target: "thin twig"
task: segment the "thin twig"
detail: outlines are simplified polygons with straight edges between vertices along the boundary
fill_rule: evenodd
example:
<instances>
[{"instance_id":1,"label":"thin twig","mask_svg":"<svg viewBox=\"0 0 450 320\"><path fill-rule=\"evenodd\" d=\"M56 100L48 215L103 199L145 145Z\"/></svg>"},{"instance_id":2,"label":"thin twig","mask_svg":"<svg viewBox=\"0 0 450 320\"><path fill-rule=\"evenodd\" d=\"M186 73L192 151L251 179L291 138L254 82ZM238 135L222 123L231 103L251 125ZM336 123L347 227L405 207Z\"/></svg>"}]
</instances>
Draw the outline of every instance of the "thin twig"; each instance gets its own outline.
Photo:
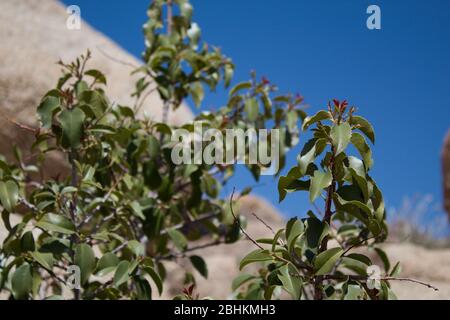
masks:
<instances>
[{"instance_id":1,"label":"thin twig","mask_svg":"<svg viewBox=\"0 0 450 320\"><path fill-rule=\"evenodd\" d=\"M365 276L351 275L326 275L325 274L324 279L329 280L337 280L344 279L348 278L353 280L362 281L376 280L383 281L403 281L415 283L425 286L436 291L440 290L436 287L428 283L418 280L410 278L386 276L377 278L369 278Z\"/></svg>"},{"instance_id":2,"label":"thin twig","mask_svg":"<svg viewBox=\"0 0 450 320\"><path fill-rule=\"evenodd\" d=\"M0 112L0 115L4 118L9 122L13 124L21 129L25 130L26 131L33 132L31 133L36 134L39 130L40 129L33 128L26 125L20 123L15 120L10 118L4 114L5 113Z\"/></svg>"},{"instance_id":3,"label":"thin twig","mask_svg":"<svg viewBox=\"0 0 450 320\"><path fill-rule=\"evenodd\" d=\"M215 218L220 214L218 213L210 213L212 214L207 214L200 217L194 220L187 222L178 224L170 228L173 229L177 229L175 230L183 229L202 222L205 221ZM167 233L167 231L166 229L161 232L161 235L163 235Z\"/></svg>"},{"instance_id":4,"label":"thin twig","mask_svg":"<svg viewBox=\"0 0 450 320\"><path fill-rule=\"evenodd\" d=\"M130 62L124 61L115 57L112 56L105 51L99 46L95 47L99 50L99 52L103 54L103 55L111 60L121 64L127 66L131 67L135 69L139 68L139 67Z\"/></svg>"},{"instance_id":5,"label":"thin twig","mask_svg":"<svg viewBox=\"0 0 450 320\"><path fill-rule=\"evenodd\" d=\"M141 100L137 106L136 105L135 111L137 114L144 104L146 100L150 95L151 94L157 90L157 87L154 88L150 89L144 94L144 95L141 99Z\"/></svg>"},{"instance_id":6,"label":"thin twig","mask_svg":"<svg viewBox=\"0 0 450 320\"><path fill-rule=\"evenodd\" d=\"M348 252L354 248L359 246L365 242L373 239L376 239L380 236L371 236L373 237L366 238L350 246L343 252L341 256L343 256Z\"/></svg>"},{"instance_id":7,"label":"thin twig","mask_svg":"<svg viewBox=\"0 0 450 320\"><path fill-rule=\"evenodd\" d=\"M381 279L382 280L391 281L389 280L398 281L404 281L416 283L427 287L433 289L434 291L438 291L440 290L436 287L428 283L426 283L422 281L414 279L406 278L387 277L386 277Z\"/></svg>"},{"instance_id":8,"label":"thin twig","mask_svg":"<svg viewBox=\"0 0 450 320\"><path fill-rule=\"evenodd\" d=\"M24 198L20 198L19 201L22 204L26 207L34 212L39 212L38 208L29 202Z\"/></svg>"},{"instance_id":9,"label":"thin twig","mask_svg":"<svg viewBox=\"0 0 450 320\"><path fill-rule=\"evenodd\" d=\"M273 228L269 225L261 218L258 216L253 212L251 214L259 221L268 229L274 234L276 234Z\"/></svg>"},{"instance_id":10,"label":"thin twig","mask_svg":"<svg viewBox=\"0 0 450 320\"><path fill-rule=\"evenodd\" d=\"M123 249L124 247L128 245L128 241L123 242L121 245L120 245L111 251L111 252L115 254L116 253Z\"/></svg>"},{"instance_id":11,"label":"thin twig","mask_svg":"<svg viewBox=\"0 0 450 320\"><path fill-rule=\"evenodd\" d=\"M230 209L236 223L241 231L253 244L259 248L259 249L264 250L264 248L259 244L252 238L251 238L241 225L240 221L236 215L235 214L233 208L233 199L235 191L235 189L234 187L230 198Z\"/></svg>"},{"instance_id":12,"label":"thin twig","mask_svg":"<svg viewBox=\"0 0 450 320\"><path fill-rule=\"evenodd\" d=\"M222 241L218 240L214 240L214 241L196 246L189 248L185 249L183 252L179 253L173 253L175 252L162 256L157 256L153 258L158 261L161 260L169 260L178 257L185 257L186 253L210 247L219 245L223 243Z\"/></svg>"}]
</instances>

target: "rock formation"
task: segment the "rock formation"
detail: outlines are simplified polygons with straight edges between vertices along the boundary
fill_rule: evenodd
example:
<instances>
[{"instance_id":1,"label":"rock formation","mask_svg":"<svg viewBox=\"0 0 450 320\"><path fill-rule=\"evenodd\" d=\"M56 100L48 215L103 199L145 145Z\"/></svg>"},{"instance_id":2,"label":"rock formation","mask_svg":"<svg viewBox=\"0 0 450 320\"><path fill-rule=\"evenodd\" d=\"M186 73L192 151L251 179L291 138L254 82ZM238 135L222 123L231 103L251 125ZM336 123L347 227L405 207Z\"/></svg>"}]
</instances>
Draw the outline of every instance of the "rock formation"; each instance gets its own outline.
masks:
<instances>
[{"instance_id":1,"label":"rock formation","mask_svg":"<svg viewBox=\"0 0 450 320\"><path fill-rule=\"evenodd\" d=\"M89 48L93 55L87 67L98 69L105 73L108 80L106 91L111 101L130 106L134 101L130 96L133 91L138 75L130 76L134 66L139 67L140 62L109 39L89 26L87 22L82 21L80 30L70 30L65 26L68 15L64 6L55 0L36 1L32 0L1 0L0 5L0 132L0 154L10 155L14 143L25 149L29 148L34 138L27 130L21 130L5 118L6 117L25 125L32 126L36 123L35 111L40 99L47 91L55 86L60 75L60 67L55 63L60 59L70 62ZM157 92L153 92L147 99L141 111L158 120L162 118L162 103ZM169 113L169 123L180 124L192 119L192 113L186 105L182 105L177 111ZM53 164L47 169L55 171Z\"/></svg>"},{"instance_id":2,"label":"rock formation","mask_svg":"<svg viewBox=\"0 0 450 320\"><path fill-rule=\"evenodd\" d=\"M443 198L444 208L447 212L450 219L450 129L446 137L443 147L442 154L442 166L443 186Z\"/></svg>"}]
</instances>

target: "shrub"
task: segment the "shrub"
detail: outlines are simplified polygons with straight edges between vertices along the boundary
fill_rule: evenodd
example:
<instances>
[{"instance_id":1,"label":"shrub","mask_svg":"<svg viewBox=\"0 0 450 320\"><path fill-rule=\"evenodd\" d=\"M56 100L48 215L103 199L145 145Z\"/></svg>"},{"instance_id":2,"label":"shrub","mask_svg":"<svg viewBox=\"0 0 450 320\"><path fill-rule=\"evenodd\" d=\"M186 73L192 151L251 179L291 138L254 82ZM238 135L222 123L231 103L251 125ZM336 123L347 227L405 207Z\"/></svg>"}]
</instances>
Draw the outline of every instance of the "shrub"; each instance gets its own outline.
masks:
<instances>
[{"instance_id":1,"label":"shrub","mask_svg":"<svg viewBox=\"0 0 450 320\"><path fill-rule=\"evenodd\" d=\"M45 95L37 109L40 125L33 131L35 138L33 149L41 162L50 152L64 154L69 171L51 179L42 179L41 165L30 166L18 151L16 164L0 161L0 197L3 223L9 233L0 250L0 290L11 294L14 299L72 297L76 299L116 299L120 298L151 299L153 286L161 294L166 276L165 262L180 256L188 257L200 274L207 277L207 267L203 258L195 254L195 250L210 245L235 242L240 238L239 227L231 216L227 199L223 198L220 189L234 173L234 165L190 164L175 165L170 157L174 146L170 136L175 127L166 123L170 111L177 108L184 99L190 97L200 106L206 88L213 90L222 82L229 87L235 65L217 49L200 42L200 28L191 22L192 8L187 0L167 1L155 0L148 9L149 21L144 27L146 49L143 56L145 64L134 72L142 75L136 84L135 105L131 107L111 103L105 94L106 78L99 70L88 69L90 51L71 63L59 62L63 73L56 86ZM298 106L302 101L301 97L275 96L276 87L264 79L259 82L253 73L250 81L241 83L231 88L227 104L215 112L199 114L196 118L206 128L214 128L222 131L239 128L279 128L283 133L283 152L294 144L298 133L297 124L305 114ZM164 103L163 122L137 118L136 113L142 107L148 94L156 89ZM22 222L11 226L10 213L22 213ZM262 165L254 164L247 167L258 180ZM187 285L195 281L194 276L186 272ZM169 25L164 23L163 12L164 5L168 14ZM193 124L188 122L182 129L193 132ZM206 239L211 243L197 245L198 241ZM176 6L180 15L172 15ZM66 292L71 287L71 296Z\"/></svg>"},{"instance_id":2,"label":"shrub","mask_svg":"<svg viewBox=\"0 0 450 320\"><path fill-rule=\"evenodd\" d=\"M245 220L234 212L235 199L224 197L221 188L235 172L235 164L201 163L175 165L171 156L176 145L171 137L177 127L167 124L168 114L189 97L200 107L206 90L213 91L222 82L227 89L233 77L234 65L220 50L200 41L200 29L192 20L192 7L187 0L154 0L148 10L149 21L144 25L146 48L143 57L145 64L133 72L141 75L132 94L135 99L133 107L110 103L104 89L108 81L101 71L88 68L90 51L70 63L60 62L62 75L54 89L45 94L37 108L40 127L32 129L35 139L33 150L39 160L36 166L29 164L17 149L15 163L0 162L0 196L3 223L9 233L0 249L0 292L9 292L13 299L60 299L64 297L78 299L152 299L152 288L162 293L166 277L165 263L178 257L187 257L201 276L208 277L208 268L203 258L195 254L196 249L237 242L242 236L249 237L258 248L242 259L241 268L256 261L264 263L258 275L240 275L233 283L233 290L240 288L236 298L272 299L278 297L281 287L295 299L356 298L384 299L394 297L388 283L398 272L398 264L392 268L384 252L377 245L387 237L383 197L375 182L369 175L373 162L367 138L374 144L374 130L367 120L355 114L345 101L334 101L333 105L309 118L301 108L303 97L296 95L276 95L277 88L263 77L259 82L254 72L249 81L240 83L229 89L229 97L225 106L213 112L202 112L194 119L204 127L224 132L229 129L277 129L281 131L280 162L282 169L286 152L298 142L300 128L313 131L313 138L306 143L298 158L298 164L278 180L278 188L281 202L290 191L309 191L311 203L322 197L325 204L322 218L310 210L306 219L293 218L270 239L253 240L243 227ZM136 116L149 94L156 90L164 103L162 122ZM50 152L62 153L69 169L55 178L44 178L41 164ZM360 246L373 248L384 262L385 276L373 278L370 257L351 251ZM194 275L186 271L186 289L176 298L193 299ZM255 163L246 165L256 180L270 164ZM21 223L10 225L11 213L21 213ZM192 134L195 129L192 121L180 127ZM359 154L359 158L349 154L350 143ZM247 189L241 192L241 196L251 191Z\"/></svg>"},{"instance_id":3,"label":"shrub","mask_svg":"<svg viewBox=\"0 0 450 320\"><path fill-rule=\"evenodd\" d=\"M319 208L317 212L309 211L304 219L294 218L288 221L285 228L276 232L273 238L254 241L258 249L248 254L240 263L241 268L251 263L264 261L266 266L259 270L259 276L244 274L234 280L234 288L245 287L237 296L243 298L259 298L272 299L282 287L294 299L387 299L395 297L390 287L388 280L396 275L399 269L398 264L391 268L388 258L377 244L385 240L387 233L386 215L382 193L369 173L373 163L371 150L366 138L375 143L374 130L367 120L354 114L355 108L349 108L346 101L333 100L333 105L304 120L302 130L312 130L313 138L306 142L297 159L299 164L292 168L286 176L280 177L278 187L281 202L289 192L308 191L311 203L323 198L324 204L323 215ZM380 257L384 263L384 277L368 256L352 250L362 246L372 248ZM349 145L353 145L359 157L350 154Z\"/></svg>"}]
</instances>

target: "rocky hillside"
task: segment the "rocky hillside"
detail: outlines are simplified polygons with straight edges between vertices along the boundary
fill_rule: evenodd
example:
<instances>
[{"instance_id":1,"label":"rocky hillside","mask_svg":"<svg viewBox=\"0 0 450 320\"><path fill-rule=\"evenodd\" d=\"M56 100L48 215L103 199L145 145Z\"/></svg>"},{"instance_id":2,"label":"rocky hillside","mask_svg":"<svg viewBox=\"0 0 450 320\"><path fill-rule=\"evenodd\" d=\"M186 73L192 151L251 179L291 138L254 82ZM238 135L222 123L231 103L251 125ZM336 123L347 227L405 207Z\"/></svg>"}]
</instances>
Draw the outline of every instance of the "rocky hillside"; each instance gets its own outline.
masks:
<instances>
[{"instance_id":1,"label":"rocky hillside","mask_svg":"<svg viewBox=\"0 0 450 320\"><path fill-rule=\"evenodd\" d=\"M35 111L40 99L47 91L55 86L60 75L60 67L56 64L59 59L69 62L90 48L92 56L88 67L98 69L105 73L108 80L107 93L111 101L119 104L130 105L135 101L129 96L134 90L134 86L138 76L129 74L139 66L140 62L109 39L83 21L80 30L70 30L65 27L68 15L64 6L56 0L1 0L0 5L0 120L0 154L9 153L14 143L26 149L34 139L27 130L20 130L10 121L6 120L6 117L31 127L36 123ZM148 97L141 111L154 119L162 119L162 104L157 92L153 92ZM186 105L182 105L177 111L169 114L169 122L180 124L192 119L192 113ZM55 174L58 168L54 166L55 161L48 161L53 164L48 166L49 173Z\"/></svg>"}]
</instances>

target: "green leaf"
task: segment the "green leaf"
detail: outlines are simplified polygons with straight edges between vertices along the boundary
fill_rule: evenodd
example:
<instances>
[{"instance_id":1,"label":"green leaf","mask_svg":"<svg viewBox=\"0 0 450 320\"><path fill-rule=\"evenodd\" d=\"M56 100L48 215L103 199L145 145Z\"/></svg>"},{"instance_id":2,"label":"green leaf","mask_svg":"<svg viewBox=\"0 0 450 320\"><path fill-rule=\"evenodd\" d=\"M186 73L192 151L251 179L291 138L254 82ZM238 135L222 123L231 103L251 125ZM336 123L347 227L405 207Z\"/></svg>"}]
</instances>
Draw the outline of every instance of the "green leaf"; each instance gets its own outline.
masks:
<instances>
[{"instance_id":1,"label":"green leaf","mask_svg":"<svg viewBox=\"0 0 450 320\"><path fill-rule=\"evenodd\" d=\"M394 277L398 276L401 272L401 267L400 262L397 262L389 274L390 277Z\"/></svg>"},{"instance_id":2,"label":"green leaf","mask_svg":"<svg viewBox=\"0 0 450 320\"><path fill-rule=\"evenodd\" d=\"M281 176L278 183L279 201L280 203L286 196L287 192L291 192L301 190L309 190L310 186L310 181L304 181L296 180L301 177L300 170L298 166L293 168L288 172L287 176Z\"/></svg>"},{"instance_id":3,"label":"green leaf","mask_svg":"<svg viewBox=\"0 0 450 320\"><path fill-rule=\"evenodd\" d=\"M329 226L327 223L323 222L316 217L312 216L307 219L306 237L307 241L307 243L309 248L314 249L318 248L323 239L329 234Z\"/></svg>"},{"instance_id":4,"label":"green leaf","mask_svg":"<svg viewBox=\"0 0 450 320\"><path fill-rule=\"evenodd\" d=\"M232 285L232 291L234 291L240 287L240 286L249 281L256 278L255 276L248 274L243 274L238 276L233 280Z\"/></svg>"},{"instance_id":5,"label":"green leaf","mask_svg":"<svg viewBox=\"0 0 450 320\"><path fill-rule=\"evenodd\" d=\"M293 109L291 110L289 110L286 115L286 124L290 132L294 131L297 128L298 116L297 110Z\"/></svg>"},{"instance_id":6,"label":"green leaf","mask_svg":"<svg viewBox=\"0 0 450 320\"><path fill-rule=\"evenodd\" d=\"M17 204L19 197L19 189L17 185L14 181L10 180L6 181L7 182L0 181L0 201L2 205L8 212L12 212Z\"/></svg>"},{"instance_id":7,"label":"green leaf","mask_svg":"<svg viewBox=\"0 0 450 320\"><path fill-rule=\"evenodd\" d=\"M114 270L119 263L120 261L119 259L114 253L108 252L101 257L97 264L96 270L98 276L103 276Z\"/></svg>"},{"instance_id":8,"label":"green leaf","mask_svg":"<svg viewBox=\"0 0 450 320\"><path fill-rule=\"evenodd\" d=\"M229 97L231 97L235 95L235 94L241 90L246 89L250 89L252 87L252 83L249 81L247 82L243 82L239 83L232 88L229 93Z\"/></svg>"},{"instance_id":9,"label":"green leaf","mask_svg":"<svg viewBox=\"0 0 450 320\"><path fill-rule=\"evenodd\" d=\"M140 276L134 276L133 279L136 286L136 290L137 300L151 300L151 296L152 292L151 288L148 282L144 277Z\"/></svg>"},{"instance_id":10,"label":"green leaf","mask_svg":"<svg viewBox=\"0 0 450 320\"><path fill-rule=\"evenodd\" d=\"M368 216L372 215L371 214L371 210L368 206L361 202L356 200L352 200L348 201L343 199L339 194L335 193L333 197L335 205L338 210L342 210L347 212L353 215L358 219L362 221L364 224L368 225L368 220L366 216L362 216L359 212L359 210L361 210Z\"/></svg>"},{"instance_id":11,"label":"green leaf","mask_svg":"<svg viewBox=\"0 0 450 320\"><path fill-rule=\"evenodd\" d=\"M159 188L162 182L162 179L155 161L153 160L149 160L143 164L143 173L144 181L145 185L149 187L151 190L155 190Z\"/></svg>"},{"instance_id":12,"label":"green leaf","mask_svg":"<svg viewBox=\"0 0 450 320\"><path fill-rule=\"evenodd\" d=\"M327 111L321 110L313 116L309 117L306 117L303 123L302 130L305 131L308 127L317 122L327 120L332 118L330 113Z\"/></svg>"},{"instance_id":13,"label":"green leaf","mask_svg":"<svg viewBox=\"0 0 450 320\"><path fill-rule=\"evenodd\" d=\"M351 139L352 133L350 125L347 123L341 123L343 124L333 126L330 134L334 148L335 148L335 154L337 155L344 151L349 143Z\"/></svg>"},{"instance_id":14,"label":"green leaf","mask_svg":"<svg viewBox=\"0 0 450 320\"><path fill-rule=\"evenodd\" d=\"M187 247L187 240L185 236L179 231L175 229L168 229L168 231L167 231L169 236L175 245L180 251L184 251Z\"/></svg>"},{"instance_id":15,"label":"green leaf","mask_svg":"<svg viewBox=\"0 0 450 320\"><path fill-rule=\"evenodd\" d=\"M258 118L259 110L259 105L256 99L257 98L252 97L247 99L246 99L244 107L244 109L247 114L248 118L248 120L252 122L256 120Z\"/></svg>"},{"instance_id":16,"label":"green leaf","mask_svg":"<svg viewBox=\"0 0 450 320\"><path fill-rule=\"evenodd\" d=\"M107 83L107 81L105 75L101 72L98 70L93 69L86 71L85 74L86 75L90 76L94 78L96 82L101 83L106 85Z\"/></svg>"},{"instance_id":17,"label":"green leaf","mask_svg":"<svg viewBox=\"0 0 450 320\"><path fill-rule=\"evenodd\" d=\"M286 233L288 248L290 252L293 248L297 239L304 231L304 225L302 221L297 219L290 224L289 225L289 229L287 229Z\"/></svg>"},{"instance_id":18,"label":"green leaf","mask_svg":"<svg viewBox=\"0 0 450 320\"><path fill-rule=\"evenodd\" d=\"M53 213L48 213L40 220L37 222L36 226L41 228L47 231L51 231L66 234L71 234L75 233L75 227L71 221L62 215L58 215Z\"/></svg>"},{"instance_id":19,"label":"green leaf","mask_svg":"<svg viewBox=\"0 0 450 320\"><path fill-rule=\"evenodd\" d=\"M365 139L362 135L357 132L353 132L352 135L351 139L351 143L353 144L360 154L364 162L367 171L368 170L373 166L372 152Z\"/></svg>"},{"instance_id":20,"label":"green leaf","mask_svg":"<svg viewBox=\"0 0 450 320\"><path fill-rule=\"evenodd\" d=\"M345 296L344 295L344 300L363 300L366 295L365 291L358 285L348 285L347 292Z\"/></svg>"},{"instance_id":21,"label":"green leaf","mask_svg":"<svg viewBox=\"0 0 450 320\"><path fill-rule=\"evenodd\" d=\"M133 214L138 217L142 219L143 220L145 220L145 217L142 211L142 208L138 201L132 201L129 205L132 210Z\"/></svg>"},{"instance_id":22,"label":"green leaf","mask_svg":"<svg viewBox=\"0 0 450 320\"><path fill-rule=\"evenodd\" d=\"M163 290L163 282L161 278L158 274L152 267L148 266L144 266L143 269L146 273L147 272L152 279L156 286L160 295L162 294Z\"/></svg>"},{"instance_id":23,"label":"green leaf","mask_svg":"<svg viewBox=\"0 0 450 320\"><path fill-rule=\"evenodd\" d=\"M315 274L318 275L323 275L328 273L331 272L334 266L337 261L341 256L343 252L342 248L336 247L338 248L332 248L325 251L321 253L315 258L314 265Z\"/></svg>"},{"instance_id":24,"label":"green leaf","mask_svg":"<svg viewBox=\"0 0 450 320\"><path fill-rule=\"evenodd\" d=\"M44 99L40 104L37 109L37 114L42 127L47 129L51 127L53 117L53 113L60 105L60 99L57 97L52 96L48 96L44 98Z\"/></svg>"},{"instance_id":25,"label":"green leaf","mask_svg":"<svg viewBox=\"0 0 450 320\"><path fill-rule=\"evenodd\" d=\"M356 180L356 181L364 196L364 200L367 201L369 197L369 189L368 184L366 178L366 174L363 162L359 159L355 157L351 156L348 157L349 165L349 170L351 173L354 180Z\"/></svg>"},{"instance_id":26,"label":"green leaf","mask_svg":"<svg viewBox=\"0 0 450 320\"><path fill-rule=\"evenodd\" d=\"M192 264L199 273L205 278L209 277L208 276L208 271L207 266L203 258L195 255L190 257L190 260Z\"/></svg>"},{"instance_id":27,"label":"green leaf","mask_svg":"<svg viewBox=\"0 0 450 320\"><path fill-rule=\"evenodd\" d=\"M302 155L303 154L299 154L298 158L297 156L297 161L300 172L302 176L306 174L308 166L314 161L316 152L316 148L315 143L312 148L309 151Z\"/></svg>"},{"instance_id":28,"label":"green leaf","mask_svg":"<svg viewBox=\"0 0 450 320\"><path fill-rule=\"evenodd\" d=\"M160 144L158 140L155 136L151 135L148 138L148 151L151 158L154 159L160 154Z\"/></svg>"},{"instance_id":29,"label":"green leaf","mask_svg":"<svg viewBox=\"0 0 450 320\"><path fill-rule=\"evenodd\" d=\"M96 118L100 118L103 114L107 107L107 102L104 97L99 91L95 90L94 91L90 90L85 90L79 98L80 102L80 105L85 104L89 106L94 114Z\"/></svg>"},{"instance_id":30,"label":"green leaf","mask_svg":"<svg viewBox=\"0 0 450 320\"><path fill-rule=\"evenodd\" d=\"M256 262L272 260L273 259L269 251L267 250L258 249L250 253L241 260L239 268L242 270L244 266Z\"/></svg>"},{"instance_id":31,"label":"green leaf","mask_svg":"<svg viewBox=\"0 0 450 320\"><path fill-rule=\"evenodd\" d=\"M375 135L374 130L371 124L364 118L360 116L352 116L349 121L351 125L355 126L369 138L374 145L375 143Z\"/></svg>"},{"instance_id":32,"label":"green leaf","mask_svg":"<svg viewBox=\"0 0 450 320\"><path fill-rule=\"evenodd\" d=\"M362 254L352 253L342 258L342 266L344 266L360 275L367 275L367 269L372 263L370 259L366 256Z\"/></svg>"},{"instance_id":33,"label":"green leaf","mask_svg":"<svg viewBox=\"0 0 450 320\"><path fill-rule=\"evenodd\" d=\"M233 79L234 72L234 68L232 65L228 64L224 66L224 83L226 88L229 87L232 77Z\"/></svg>"},{"instance_id":34,"label":"green leaf","mask_svg":"<svg viewBox=\"0 0 450 320\"><path fill-rule=\"evenodd\" d=\"M85 115L83 111L79 108L74 108L74 109L62 111L60 115L60 121L62 128L63 135L62 138L62 143L63 147L67 148L71 147L76 148L79 146L83 132L83 123L85 119Z\"/></svg>"},{"instance_id":35,"label":"green leaf","mask_svg":"<svg viewBox=\"0 0 450 320\"><path fill-rule=\"evenodd\" d=\"M382 261L384 266L384 269L386 273L389 272L390 268L390 262L388 257L384 250L383 250L380 248L374 248L375 251L378 255Z\"/></svg>"},{"instance_id":36,"label":"green leaf","mask_svg":"<svg viewBox=\"0 0 450 320\"><path fill-rule=\"evenodd\" d=\"M114 275L113 282L116 287L118 287L128 281L130 277L129 272L129 268L130 264L128 261L124 260L118 264L116 271Z\"/></svg>"},{"instance_id":37,"label":"green leaf","mask_svg":"<svg viewBox=\"0 0 450 320\"><path fill-rule=\"evenodd\" d=\"M31 231L27 231L29 232L24 233L21 239L21 245L22 251L26 252L27 251L34 251L35 249L35 243L33 235Z\"/></svg>"},{"instance_id":38,"label":"green leaf","mask_svg":"<svg viewBox=\"0 0 450 320\"><path fill-rule=\"evenodd\" d=\"M48 270L52 270L54 262L53 255L52 253L44 253L36 251L35 252L31 252L30 254L34 260L46 269Z\"/></svg>"},{"instance_id":39,"label":"green leaf","mask_svg":"<svg viewBox=\"0 0 450 320\"><path fill-rule=\"evenodd\" d=\"M81 284L84 285L88 281L90 276L95 269L96 263L95 255L92 249L89 245L85 244L78 244L75 248L74 264L80 268L81 278Z\"/></svg>"},{"instance_id":40,"label":"green leaf","mask_svg":"<svg viewBox=\"0 0 450 320\"><path fill-rule=\"evenodd\" d=\"M72 193L74 193L78 191L78 189L77 188L72 186L67 186L69 187L64 187L60 194L61 195Z\"/></svg>"},{"instance_id":41,"label":"green leaf","mask_svg":"<svg viewBox=\"0 0 450 320\"><path fill-rule=\"evenodd\" d=\"M192 83L190 87L190 92L192 96L192 98L196 106L199 107L204 98L204 94L205 96L203 85L201 84L202 83L198 81L193 83Z\"/></svg>"},{"instance_id":42,"label":"green leaf","mask_svg":"<svg viewBox=\"0 0 450 320\"><path fill-rule=\"evenodd\" d=\"M84 81L77 81L76 85L75 86L75 91L77 96L80 96L84 91L88 90L88 86L86 82Z\"/></svg>"},{"instance_id":43,"label":"green leaf","mask_svg":"<svg viewBox=\"0 0 450 320\"><path fill-rule=\"evenodd\" d=\"M293 276L295 270L291 270L294 268L289 265L285 265L280 268L280 275L278 275L279 280L282 282L283 286L284 289L291 295L292 299L296 300L300 300L302 285L303 285L301 280L300 277Z\"/></svg>"},{"instance_id":44,"label":"green leaf","mask_svg":"<svg viewBox=\"0 0 450 320\"><path fill-rule=\"evenodd\" d=\"M136 240L132 240L130 241L129 241L127 246L131 249L136 256L142 256L145 254L145 250L144 247L141 243Z\"/></svg>"},{"instance_id":45,"label":"green leaf","mask_svg":"<svg viewBox=\"0 0 450 320\"><path fill-rule=\"evenodd\" d=\"M331 185L332 181L332 174L329 172L324 172L317 170L315 172L314 170L314 175L311 180L310 191L310 202L314 202L316 198L320 195L323 189L326 188Z\"/></svg>"},{"instance_id":46,"label":"green leaf","mask_svg":"<svg viewBox=\"0 0 450 320\"><path fill-rule=\"evenodd\" d=\"M32 289L33 281L31 272L31 268L29 264L25 262L19 267L15 271L12 277L11 281L12 293L15 299L18 300L23 299L27 299L29 294Z\"/></svg>"},{"instance_id":47,"label":"green leaf","mask_svg":"<svg viewBox=\"0 0 450 320\"><path fill-rule=\"evenodd\" d=\"M191 20L193 12L193 8L191 4L188 2L184 2L180 4L180 11L181 15L187 19L189 21Z\"/></svg>"}]
</instances>

